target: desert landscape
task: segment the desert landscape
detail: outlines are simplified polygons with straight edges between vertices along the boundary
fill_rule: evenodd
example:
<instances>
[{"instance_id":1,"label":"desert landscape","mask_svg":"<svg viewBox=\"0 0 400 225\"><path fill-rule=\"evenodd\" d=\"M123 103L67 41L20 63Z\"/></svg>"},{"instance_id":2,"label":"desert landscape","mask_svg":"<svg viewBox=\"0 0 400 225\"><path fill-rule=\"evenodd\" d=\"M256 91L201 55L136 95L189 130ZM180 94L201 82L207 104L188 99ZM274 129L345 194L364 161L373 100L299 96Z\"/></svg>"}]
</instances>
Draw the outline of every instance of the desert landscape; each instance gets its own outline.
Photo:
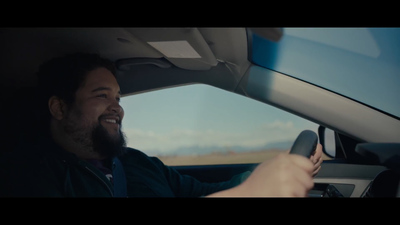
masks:
<instances>
[{"instance_id":1,"label":"desert landscape","mask_svg":"<svg viewBox=\"0 0 400 225\"><path fill-rule=\"evenodd\" d=\"M167 165L173 166L184 165L204 165L227 164L254 163L259 163L271 158L277 154L290 150L261 150L263 151L239 152L232 152L234 151L223 153L215 153L200 155L161 156L156 156L161 160ZM323 160L328 160L330 159L327 155L323 155Z\"/></svg>"}]
</instances>

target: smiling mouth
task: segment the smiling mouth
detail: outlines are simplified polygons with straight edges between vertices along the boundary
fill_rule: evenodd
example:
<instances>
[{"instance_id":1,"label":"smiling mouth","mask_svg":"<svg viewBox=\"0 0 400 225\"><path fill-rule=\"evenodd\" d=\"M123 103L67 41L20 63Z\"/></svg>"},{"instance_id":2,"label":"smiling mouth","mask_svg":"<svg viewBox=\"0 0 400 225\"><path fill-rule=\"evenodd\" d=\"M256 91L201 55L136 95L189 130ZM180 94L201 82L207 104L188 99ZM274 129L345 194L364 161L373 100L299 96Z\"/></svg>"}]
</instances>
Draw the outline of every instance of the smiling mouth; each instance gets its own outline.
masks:
<instances>
[{"instance_id":1,"label":"smiling mouth","mask_svg":"<svg viewBox=\"0 0 400 225\"><path fill-rule=\"evenodd\" d=\"M106 116L101 116L100 119L100 121L104 121L107 124L111 124L120 125L121 123L120 117L118 116L104 115Z\"/></svg>"},{"instance_id":2,"label":"smiling mouth","mask_svg":"<svg viewBox=\"0 0 400 225\"><path fill-rule=\"evenodd\" d=\"M106 119L103 121L106 121L108 123L112 123L117 124L117 120L115 119Z\"/></svg>"},{"instance_id":3,"label":"smiling mouth","mask_svg":"<svg viewBox=\"0 0 400 225\"><path fill-rule=\"evenodd\" d=\"M120 120L115 119L111 119L107 118L109 119L102 119L101 121L103 125L103 127L105 127L110 132L114 131L118 131L121 127L119 121Z\"/></svg>"}]
</instances>

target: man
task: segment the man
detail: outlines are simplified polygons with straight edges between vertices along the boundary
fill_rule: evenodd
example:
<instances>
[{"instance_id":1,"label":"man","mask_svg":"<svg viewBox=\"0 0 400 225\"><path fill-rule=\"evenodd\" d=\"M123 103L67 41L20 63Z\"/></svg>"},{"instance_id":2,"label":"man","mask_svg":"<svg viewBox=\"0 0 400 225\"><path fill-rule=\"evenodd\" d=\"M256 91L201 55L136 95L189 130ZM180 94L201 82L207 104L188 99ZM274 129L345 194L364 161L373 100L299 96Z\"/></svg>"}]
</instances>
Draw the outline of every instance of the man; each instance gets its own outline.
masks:
<instances>
[{"instance_id":1,"label":"man","mask_svg":"<svg viewBox=\"0 0 400 225\"><path fill-rule=\"evenodd\" d=\"M319 144L310 159L298 155L282 154L257 166L252 173L248 172L233 177L230 181L218 183L203 183L189 176L179 174L176 170L165 165L157 158L148 156L138 150L126 147L124 134L121 129L124 111L119 102L121 96L120 89L115 76L115 69L112 62L95 54L76 53L53 59L41 66L38 72L38 121L42 128L34 140L23 143L0 162L2 182L0 184L0 196L57 197L198 197L207 196L212 197L233 196L271 196L275 197L284 196L294 197L299 196L307 196L308 191L313 187L313 177L319 171L322 160L322 148Z\"/></svg>"}]
</instances>

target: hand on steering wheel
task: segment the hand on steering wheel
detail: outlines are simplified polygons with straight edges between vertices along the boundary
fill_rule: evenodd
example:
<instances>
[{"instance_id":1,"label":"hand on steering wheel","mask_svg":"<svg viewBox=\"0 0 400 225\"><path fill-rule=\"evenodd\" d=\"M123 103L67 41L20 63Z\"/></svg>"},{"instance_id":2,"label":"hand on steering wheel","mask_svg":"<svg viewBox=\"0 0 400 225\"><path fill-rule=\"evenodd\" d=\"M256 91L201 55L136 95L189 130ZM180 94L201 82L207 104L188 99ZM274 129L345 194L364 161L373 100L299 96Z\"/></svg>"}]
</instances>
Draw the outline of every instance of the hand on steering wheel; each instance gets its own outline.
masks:
<instances>
[{"instance_id":1,"label":"hand on steering wheel","mask_svg":"<svg viewBox=\"0 0 400 225\"><path fill-rule=\"evenodd\" d=\"M291 151L290 149L290 154L297 154L302 155L308 158L310 158L311 154L315 151L318 141L318 137L315 132L314 132L310 130L303 130L299 135L292 146Z\"/></svg>"},{"instance_id":2,"label":"hand on steering wheel","mask_svg":"<svg viewBox=\"0 0 400 225\"><path fill-rule=\"evenodd\" d=\"M317 135L311 131L307 130L300 133L300 134L295 141L291 149L289 154L282 153L271 159L259 164L248 178L241 184L233 188L223 191L217 193L211 196L215 196L258 197L307 197L309 191L314 186L313 177L314 163L309 158L317 146Z\"/></svg>"}]
</instances>

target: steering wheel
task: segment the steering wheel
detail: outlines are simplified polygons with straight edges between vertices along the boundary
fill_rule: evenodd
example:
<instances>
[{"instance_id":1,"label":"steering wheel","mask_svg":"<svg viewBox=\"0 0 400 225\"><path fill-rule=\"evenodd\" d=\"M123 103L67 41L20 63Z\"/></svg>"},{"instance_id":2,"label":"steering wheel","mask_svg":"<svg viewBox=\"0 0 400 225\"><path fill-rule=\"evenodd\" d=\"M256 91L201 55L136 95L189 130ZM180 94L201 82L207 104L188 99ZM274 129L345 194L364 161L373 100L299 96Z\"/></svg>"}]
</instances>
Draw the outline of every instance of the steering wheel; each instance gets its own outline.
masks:
<instances>
[{"instance_id":1,"label":"steering wheel","mask_svg":"<svg viewBox=\"0 0 400 225\"><path fill-rule=\"evenodd\" d=\"M315 149L317 144L318 138L317 134L314 132L310 130L303 130L298 136L293 144L292 148L291 146L290 154L297 154L302 155L308 158L309 158Z\"/></svg>"}]
</instances>

